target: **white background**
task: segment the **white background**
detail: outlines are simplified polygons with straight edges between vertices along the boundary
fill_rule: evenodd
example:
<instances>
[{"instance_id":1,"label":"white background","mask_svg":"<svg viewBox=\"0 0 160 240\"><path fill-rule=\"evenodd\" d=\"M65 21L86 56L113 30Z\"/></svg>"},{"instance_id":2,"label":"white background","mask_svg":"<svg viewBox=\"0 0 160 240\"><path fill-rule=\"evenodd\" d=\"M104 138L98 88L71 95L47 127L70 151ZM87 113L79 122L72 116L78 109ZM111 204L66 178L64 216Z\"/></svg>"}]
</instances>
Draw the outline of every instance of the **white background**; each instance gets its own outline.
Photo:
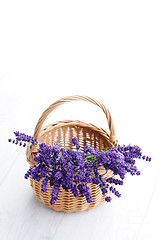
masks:
<instances>
[{"instance_id":1,"label":"white background","mask_svg":"<svg viewBox=\"0 0 160 240\"><path fill-rule=\"evenodd\" d=\"M159 107L160 99L159 95L160 65L160 2L155 0L115 1L88 0L60 1L14 1L0 0L0 7L0 150L0 239L5 240L52 240L93 239L124 240L160 240L159 230L160 220L160 181L159 177L160 171L159 147L160 121ZM119 190L123 196L119 199L113 196L112 203L105 203L92 210L79 213L68 214L61 212L56 212L46 207L36 199L28 181L24 180L24 175L28 168L24 149L7 143L7 139L13 136L13 131L17 130L32 135L36 124L42 112L52 103L62 97L76 94L90 96L102 102L111 112L115 125L118 140L120 144L137 144L143 149L143 153L152 157L151 163L141 161L137 163L142 176L126 177L124 186ZM48 118L46 124L57 120L70 119L77 119L95 124L108 130L106 119L102 111L89 103L81 102L74 102L62 106L55 110Z\"/></svg>"}]
</instances>

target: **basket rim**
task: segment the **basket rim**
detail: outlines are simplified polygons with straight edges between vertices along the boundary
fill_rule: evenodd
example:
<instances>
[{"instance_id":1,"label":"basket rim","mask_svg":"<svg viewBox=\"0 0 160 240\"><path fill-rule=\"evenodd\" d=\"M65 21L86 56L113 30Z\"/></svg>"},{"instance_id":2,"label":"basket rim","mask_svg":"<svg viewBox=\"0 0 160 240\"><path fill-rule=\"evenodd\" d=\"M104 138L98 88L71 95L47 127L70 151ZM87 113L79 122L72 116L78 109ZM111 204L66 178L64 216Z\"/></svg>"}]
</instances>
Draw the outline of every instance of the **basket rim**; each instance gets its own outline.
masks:
<instances>
[{"instance_id":1,"label":"basket rim","mask_svg":"<svg viewBox=\"0 0 160 240\"><path fill-rule=\"evenodd\" d=\"M110 140L110 136L109 135L103 128L95 126L95 125L90 123L86 123L82 121L78 120L65 120L61 121L57 121L51 124L46 125L45 127L44 125L40 131L39 137L37 138L41 138L43 135L52 130L52 131L55 130L55 132L58 128L65 127L71 127L71 126L75 127L75 128L80 126L82 128L88 128L98 133L98 134L103 136L111 145L111 146L115 147L114 142L113 144Z\"/></svg>"},{"instance_id":2,"label":"basket rim","mask_svg":"<svg viewBox=\"0 0 160 240\"><path fill-rule=\"evenodd\" d=\"M64 127L69 127L71 126L76 127L81 126L79 127L89 129L95 132L98 132L96 133L107 141L111 148L112 147L116 147L116 145L112 142L110 141L110 137L108 133L102 128L96 126L90 123L86 123L78 120L65 120L61 121L57 121L51 124L49 124L45 126L40 130L40 135L39 133L38 139L42 137L50 131L56 130L55 131L59 128ZM30 149L30 143L28 143L26 152L27 160L27 162L31 165L35 165L30 163L33 162L34 162L34 157L37 152L34 148ZM31 157L31 161L29 160ZM116 143L117 145L117 142Z\"/></svg>"}]
</instances>

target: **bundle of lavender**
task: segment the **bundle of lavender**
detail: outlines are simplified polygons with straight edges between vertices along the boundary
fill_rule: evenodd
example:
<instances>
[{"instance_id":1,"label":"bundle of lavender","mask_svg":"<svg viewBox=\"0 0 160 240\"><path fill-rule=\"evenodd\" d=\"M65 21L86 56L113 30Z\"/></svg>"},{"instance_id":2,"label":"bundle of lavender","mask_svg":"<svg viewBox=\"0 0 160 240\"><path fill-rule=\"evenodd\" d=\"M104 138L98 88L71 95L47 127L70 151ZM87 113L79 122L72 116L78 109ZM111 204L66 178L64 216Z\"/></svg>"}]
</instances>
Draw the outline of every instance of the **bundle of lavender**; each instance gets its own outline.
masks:
<instances>
[{"instance_id":1,"label":"bundle of lavender","mask_svg":"<svg viewBox=\"0 0 160 240\"><path fill-rule=\"evenodd\" d=\"M30 168L24 176L26 180L30 177L34 180L38 181L42 180L41 186L41 190L43 193L47 191L47 186L48 182L52 188L50 204L53 205L57 202L60 186L66 191L71 190L75 198L76 196L85 197L88 203L92 203L92 198L90 189L86 184L91 183L98 185L103 195L106 195L110 191L118 197L122 195L116 190L115 185L123 185L123 181L127 172L133 175L141 175L135 164L137 159L142 159L150 162L151 158L142 154L142 150L138 145L130 146L132 145L124 146L117 145L116 148L112 147L104 149L99 149L86 145L83 151L80 150L80 146L76 137L72 138L72 143L76 146L76 150L67 148L61 145L56 141L53 146L48 145L44 143L40 143L37 139L17 131L15 133L15 139L8 139L8 141L17 145L25 147L30 142L30 148L36 148L38 153L34 158L36 164ZM98 170L101 166L107 170L111 170L116 177L117 178L110 177L106 179L102 176ZM108 203L112 200L110 196L106 196L105 199ZM112 182L114 186L111 187Z\"/></svg>"}]
</instances>

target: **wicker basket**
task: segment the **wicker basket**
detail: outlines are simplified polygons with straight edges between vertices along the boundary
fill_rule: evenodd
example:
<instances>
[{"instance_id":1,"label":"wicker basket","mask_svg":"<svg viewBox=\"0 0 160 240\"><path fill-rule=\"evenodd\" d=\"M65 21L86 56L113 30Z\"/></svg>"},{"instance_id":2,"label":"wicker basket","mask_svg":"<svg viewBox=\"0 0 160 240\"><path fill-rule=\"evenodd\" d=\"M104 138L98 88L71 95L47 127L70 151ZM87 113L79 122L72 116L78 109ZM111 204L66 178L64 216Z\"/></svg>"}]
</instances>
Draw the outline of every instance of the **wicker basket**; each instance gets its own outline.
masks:
<instances>
[{"instance_id":1,"label":"wicker basket","mask_svg":"<svg viewBox=\"0 0 160 240\"><path fill-rule=\"evenodd\" d=\"M100 149L108 147L115 147L117 144L117 139L116 139L114 126L109 110L105 108L103 104L89 97L76 95L63 98L55 102L46 109L43 113L39 119L34 132L34 137L38 139L39 142L44 142L49 145L53 145L55 141L70 148L74 148L73 144L71 139L76 136L80 144L82 151L86 144L96 148ZM89 123L85 123L77 120L76 121L68 120L62 121L58 121L52 124L42 127L43 123L50 112L57 108L59 106L67 102L73 101L74 100L81 100L90 102L98 106L102 109L106 116L108 123L110 131L110 135L108 135L106 131L94 125ZM36 197L45 205L58 211L71 212L78 212L93 208L103 202L105 198L100 189L96 184L88 183L91 193L92 199L92 203L87 203L85 197L74 197L71 191L72 190L66 191L60 187L60 191L55 205L50 205L50 201L52 188L48 183L47 187L47 191L44 193L41 192L41 182L42 180L38 182L30 177L31 187L34 189ZM34 160L34 156L38 154L35 149L30 149L28 144L26 154L28 163L32 166L35 164ZM113 172L110 170L106 171L102 166L99 170L100 174L105 178L114 177ZM106 196L111 194L109 191Z\"/></svg>"}]
</instances>

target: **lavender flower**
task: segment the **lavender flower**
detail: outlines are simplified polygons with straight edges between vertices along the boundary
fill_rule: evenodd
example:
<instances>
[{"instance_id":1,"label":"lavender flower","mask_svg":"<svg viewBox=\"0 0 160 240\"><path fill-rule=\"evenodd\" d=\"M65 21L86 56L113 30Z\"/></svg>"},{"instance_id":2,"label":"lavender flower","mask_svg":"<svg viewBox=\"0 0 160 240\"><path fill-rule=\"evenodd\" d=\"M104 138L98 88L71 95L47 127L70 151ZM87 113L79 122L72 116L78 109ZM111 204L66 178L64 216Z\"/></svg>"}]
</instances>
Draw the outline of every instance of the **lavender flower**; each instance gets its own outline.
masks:
<instances>
[{"instance_id":1,"label":"lavender flower","mask_svg":"<svg viewBox=\"0 0 160 240\"><path fill-rule=\"evenodd\" d=\"M54 176L56 180L60 180L63 176L63 174L59 171L57 171Z\"/></svg>"},{"instance_id":2,"label":"lavender flower","mask_svg":"<svg viewBox=\"0 0 160 240\"><path fill-rule=\"evenodd\" d=\"M47 186L48 180L49 179L45 178L44 179L42 182L41 186L41 190L43 193L47 191Z\"/></svg>"},{"instance_id":3,"label":"lavender flower","mask_svg":"<svg viewBox=\"0 0 160 240\"><path fill-rule=\"evenodd\" d=\"M105 201L110 202L112 200L110 196L108 198L108 195L105 199Z\"/></svg>"},{"instance_id":4,"label":"lavender flower","mask_svg":"<svg viewBox=\"0 0 160 240\"><path fill-rule=\"evenodd\" d=\"M75 146L76 146L77 150L80 149L80 146L76 137L75 137L71 139L73 140L72 141Z\"/></svg>"},{"instance_id":5,"label":"lavender flower","mask_svg":"<svg viewBox=\"0 0 160 240\"><path fill-rule=\"evenodd\" d=\"M50 204L53 205L54 205L58 198L57 195L58 197L60 185L59 184L55 184L52 190Z\"/></svg>"},{"instance_id":6,"label":"lavender flower","mask_svg":"<svg viewBox=\"0 0 160 240\"><path fill-rule=\"evenodd\" d=\"M21 144L24 148L26 146L26 142L30 142L32 144L37 144L38 144L38 143L37 139L23 133L19 133L19 131L16 131L14 132L16 139L12 140L13 139L8 139L8 141L16 144L17 146L18 142L21 147ZM31 144L31 148L32 148L32 146ZM23 142L25 143L22 143Z\"/></svg>"}]
</instances>

